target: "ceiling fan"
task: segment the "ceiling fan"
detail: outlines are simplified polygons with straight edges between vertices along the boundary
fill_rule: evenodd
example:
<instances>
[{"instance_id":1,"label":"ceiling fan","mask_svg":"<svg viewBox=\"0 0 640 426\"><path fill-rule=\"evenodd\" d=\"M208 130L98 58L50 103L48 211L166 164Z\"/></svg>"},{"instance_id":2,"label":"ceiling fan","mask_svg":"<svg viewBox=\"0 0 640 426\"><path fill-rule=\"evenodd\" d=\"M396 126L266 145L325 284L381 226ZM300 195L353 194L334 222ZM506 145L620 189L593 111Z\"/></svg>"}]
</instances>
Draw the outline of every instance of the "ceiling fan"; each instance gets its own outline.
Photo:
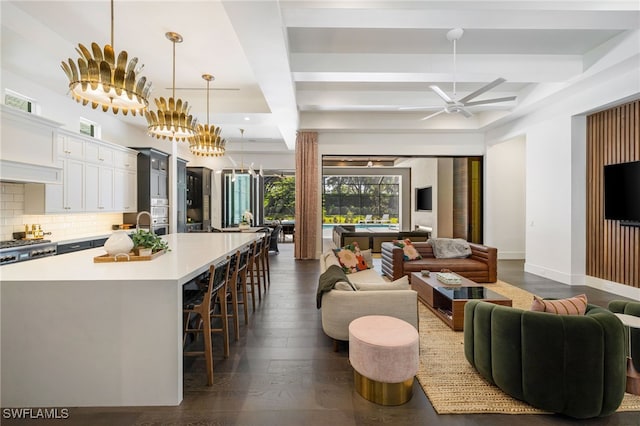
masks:
<instances>
[{"instance_id":1,"label":"ceiling fan","mask_svg":"<svg viewBox=\"0 0 640 426\"><path fill-rule=\"evenodd\" d=\"M474 115L466 108L469 107L515 100L517 96L512 96L475 101L472 100L506 81L504 78L499 78L475 91L459 100L456 99L456 43L462 36L464 32L462 28L454 28L447 33L447 39L453 42L453 91L452 98L436 85L429 86L445 103L444 107L440 110L421 119L426 120L444 113L459 113L468 118ZM430 108L433 107L419 106L417 107L404 107L399 109L408 110L414 110Z\"/></svg>"}]
</instances>

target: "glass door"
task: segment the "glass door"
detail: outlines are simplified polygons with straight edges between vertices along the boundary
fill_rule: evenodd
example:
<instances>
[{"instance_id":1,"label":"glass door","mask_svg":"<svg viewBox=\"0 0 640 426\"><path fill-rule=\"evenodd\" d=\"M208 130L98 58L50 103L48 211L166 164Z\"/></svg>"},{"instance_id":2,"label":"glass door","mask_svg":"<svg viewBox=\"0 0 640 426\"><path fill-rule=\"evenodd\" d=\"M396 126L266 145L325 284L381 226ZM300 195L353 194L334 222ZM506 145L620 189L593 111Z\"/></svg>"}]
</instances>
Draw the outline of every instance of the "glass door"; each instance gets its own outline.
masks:
<instances>
[{"instance_id":1,"label":"glass door","mask_svg":"<svg viewBox=\"0 0 640 426\"><path fill-rule=\"evenodd\" d=\"M261 190L261 176L253 176L247 173L233 173L225 172L223 175L223 186L222 227L229 227L238 226L245 211L252 212L254 219L252 225L253 227L262 223L262 203L257 199L262 197Z\"/></svg>"}]
</instances>

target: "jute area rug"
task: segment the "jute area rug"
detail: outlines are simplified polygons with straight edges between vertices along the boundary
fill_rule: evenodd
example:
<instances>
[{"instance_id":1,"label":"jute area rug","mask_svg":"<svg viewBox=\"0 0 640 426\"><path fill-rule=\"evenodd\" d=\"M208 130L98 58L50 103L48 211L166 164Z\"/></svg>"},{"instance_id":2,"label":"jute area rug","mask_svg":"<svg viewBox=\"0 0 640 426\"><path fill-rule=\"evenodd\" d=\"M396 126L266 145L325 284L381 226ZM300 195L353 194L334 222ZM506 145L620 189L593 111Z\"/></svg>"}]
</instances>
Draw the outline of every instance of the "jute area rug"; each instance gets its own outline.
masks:
<instances>
[{"instance_id":1,"label":"jute area rug","mask_svg":"<svg viewBox=\"0 0 640 426\"><path fill-rule=\"evenodd\" d=\"M454 332L419 302L419 317L421 362L417 376L418 380L437 413L442 414L496 413L507 414L545 414L545 412L513 398L503 392L497 387L486 382L467 361L464 355L463 332ZM532 299L532 294L506 283L499 281L490 285L491 289L513 300L513 307L529 310ZM640 411L640 396L626 394L618 411Z\"/></svg>"}]
</instances>

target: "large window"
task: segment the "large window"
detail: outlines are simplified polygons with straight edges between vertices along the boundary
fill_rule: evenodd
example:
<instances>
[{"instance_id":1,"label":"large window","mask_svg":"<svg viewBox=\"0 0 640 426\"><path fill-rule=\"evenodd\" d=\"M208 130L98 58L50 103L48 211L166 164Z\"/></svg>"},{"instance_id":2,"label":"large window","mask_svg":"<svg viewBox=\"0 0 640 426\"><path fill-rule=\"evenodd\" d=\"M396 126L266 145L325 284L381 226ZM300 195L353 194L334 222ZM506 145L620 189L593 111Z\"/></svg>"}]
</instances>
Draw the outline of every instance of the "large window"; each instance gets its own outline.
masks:
<instances>
[{"instance_id":1,"label":"large window","mask_svg":"<svg viewBox=\"0 0 640 426\"><path fill-rule=\"evenodd\" d=\"M293 220L295 215L295 176L269 176L264 178L264 212L265 220L269 221L276 220Z\"/></svg>"},{"instance_id":2,"label":"large window","mask_svg":"<svg viewBox=\"0 0 640 426\"><path fill-rule=\"evenodd\" d=\"M346 176L324 175L323 180L323 223L356 223L367 220L382 220L397 223L399 215L400 176Z\"/></svg>"}]
</instances>

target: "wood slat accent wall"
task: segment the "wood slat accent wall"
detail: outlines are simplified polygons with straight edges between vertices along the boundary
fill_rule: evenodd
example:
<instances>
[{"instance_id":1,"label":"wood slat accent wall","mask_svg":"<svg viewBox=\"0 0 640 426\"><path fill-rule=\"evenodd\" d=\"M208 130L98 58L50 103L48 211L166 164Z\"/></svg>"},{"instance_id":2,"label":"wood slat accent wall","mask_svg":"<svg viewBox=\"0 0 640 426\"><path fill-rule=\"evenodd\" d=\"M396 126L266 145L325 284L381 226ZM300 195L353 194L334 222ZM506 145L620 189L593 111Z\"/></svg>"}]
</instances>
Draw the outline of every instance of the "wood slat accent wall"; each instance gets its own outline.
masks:
<instances>
[{"instance_id":1,"label":"wood slat accent wall","mask_svg":"<svg viewBox=\"0 0 640 426\"><path fill-rule=\"evenodd\" d=\"M629 103L591 115L587 117L587 188L586 271L587 275L640 288L640 228L620 226L620 221L604 220L604 194L603 167L607 165L640 160L640 99Z\"/></svg>"},{"instance_id":2,"label":"wood slat accent wall","mask_svg":"<svg viewBox=\"0 0 640 426\"><path fill-rule=\"evenodd\" d=\"M453 163L453 238L460 238L468 241L468 217L469 213L468 198L468 157L454 158Z\"/></svg>"}]
</instances>

